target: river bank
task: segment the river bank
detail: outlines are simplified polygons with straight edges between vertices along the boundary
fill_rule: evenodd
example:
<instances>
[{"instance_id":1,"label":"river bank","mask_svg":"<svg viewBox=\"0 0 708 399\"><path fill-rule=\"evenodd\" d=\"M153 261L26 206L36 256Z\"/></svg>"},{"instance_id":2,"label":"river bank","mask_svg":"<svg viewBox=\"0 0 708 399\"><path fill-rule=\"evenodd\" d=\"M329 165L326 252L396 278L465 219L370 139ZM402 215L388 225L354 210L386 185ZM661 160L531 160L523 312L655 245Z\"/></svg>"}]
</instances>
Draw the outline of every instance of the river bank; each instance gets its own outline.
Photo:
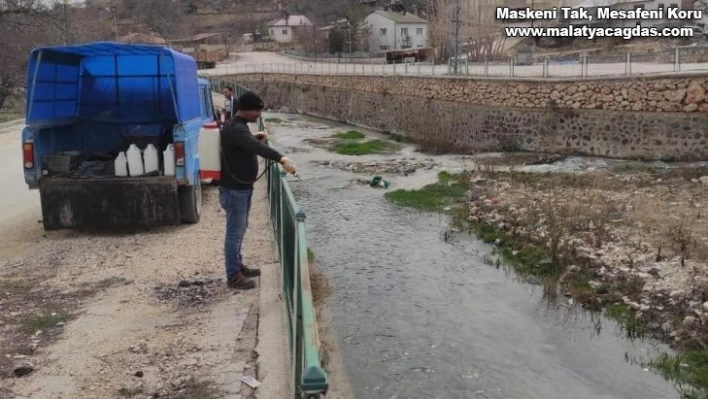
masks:
<instances>
[{"instance_id":1,"label":"river bank","mask_svg":"<svg viewBox=\"0 0 708 399\"><path fill-rule=\"evenodd\" d=\"M530 281L544 285L544 295L552 298L565 297L569 306L577 305L590 310L601 311L623 324L629 338L654 337L668 343L679 352L678 356L665 355L645 362L678 385L694 385L698 390L690 397L705 397L708 386L708 227L705 223L704 199L708 193L708 169L704 164L672 165L554 158L550 164L537 164L545 157L534 154L508 154L499 156L474 158L475 166L458 175L441 174L439 182L417 191L388 192L387 197L396 203L427 210L448 210L454 213L454 230L468 230L496 247L499 258L488 260L492 265L509 267Z\"/></svg>"},{"instance_id":2,"label":"river bank","mask_svg":"<svg viewBox=\"0 0 708 399\"><path fill-rule=\"evenodd\" d=\"M424 153L418 146L375 131L297 114L268 112L266 119L270 126L275 147L293 157L303 180L291 179L292 193L307 215L308 239L316 261L331 283L332 292L327 301L331 316L331 325L357 397L483 397L502 399L537 397L552 398L678 398L675 386L649 368L636 364L635 359L653 358L670 349L654 339L627 339L625 330L616 320L569 304L566 297L546 298L538 284L529 284L505 268L491 267L494 248L458 229L456 234L449 223L458 208L466 211L469 178L458 184L459 173L477 168L480 156ZM536 168L556 168L565 162L559 157L535 155L522 161ZM415 207L422 203L426 209L443 212L420 212L396 205L395 196ZM508 158L490 154L485 160L509 162ZM370 145L381 140L386 146Z\"/></svg>"}]
</instances>

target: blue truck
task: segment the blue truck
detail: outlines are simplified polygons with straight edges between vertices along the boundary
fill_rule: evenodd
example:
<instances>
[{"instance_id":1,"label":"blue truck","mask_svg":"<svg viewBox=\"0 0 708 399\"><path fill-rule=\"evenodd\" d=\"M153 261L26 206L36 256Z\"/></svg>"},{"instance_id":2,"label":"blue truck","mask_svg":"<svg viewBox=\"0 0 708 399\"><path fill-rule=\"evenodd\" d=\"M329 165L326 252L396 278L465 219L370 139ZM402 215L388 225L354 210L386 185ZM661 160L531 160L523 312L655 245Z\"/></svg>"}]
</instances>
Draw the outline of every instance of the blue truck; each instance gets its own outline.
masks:
<instances>
[{"instance_id":1,"label":"blue truck","mask_svg":"<svg viewBox=\"0 0 708 399\"><path fill-rule=\"evenodd\" d=\"M186 55L162 46L98 42L80 45L36 48L30 52L27 69L27 92L26 125L22 133L24 178L30 190L39 190L44 230L138 226L145 227L198 222L201 214L202 196L200 173L199 138L202 127L213 123L215 118L209 82L198 77L196 60ZM159 153L159 168L151 173L126 176L117 174L114 162L120 153L128 150L133 145L144 151L149 145Z\"/></svg>"}]
</instances>

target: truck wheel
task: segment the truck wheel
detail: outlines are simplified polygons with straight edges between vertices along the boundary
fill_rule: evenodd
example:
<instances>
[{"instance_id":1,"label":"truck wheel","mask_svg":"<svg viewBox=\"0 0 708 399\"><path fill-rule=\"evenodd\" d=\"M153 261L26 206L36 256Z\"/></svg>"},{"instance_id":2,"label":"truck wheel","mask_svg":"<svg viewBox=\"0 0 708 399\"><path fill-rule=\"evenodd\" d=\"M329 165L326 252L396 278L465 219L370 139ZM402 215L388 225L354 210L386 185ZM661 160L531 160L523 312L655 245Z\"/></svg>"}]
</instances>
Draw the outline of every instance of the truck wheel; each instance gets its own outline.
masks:
<instances>
[{"instance_id":1,"label":"truck wheel","mask_svg":"<svg viewBox=\"0 0 708 399\"><path fill-rule=\"evenodd\" d=\"M191 224L198 223L200 219L202 204L201 184L198 182L192 186L180 187L179 192L180 209L182 222Z\"/></svg>"}]
</instances>

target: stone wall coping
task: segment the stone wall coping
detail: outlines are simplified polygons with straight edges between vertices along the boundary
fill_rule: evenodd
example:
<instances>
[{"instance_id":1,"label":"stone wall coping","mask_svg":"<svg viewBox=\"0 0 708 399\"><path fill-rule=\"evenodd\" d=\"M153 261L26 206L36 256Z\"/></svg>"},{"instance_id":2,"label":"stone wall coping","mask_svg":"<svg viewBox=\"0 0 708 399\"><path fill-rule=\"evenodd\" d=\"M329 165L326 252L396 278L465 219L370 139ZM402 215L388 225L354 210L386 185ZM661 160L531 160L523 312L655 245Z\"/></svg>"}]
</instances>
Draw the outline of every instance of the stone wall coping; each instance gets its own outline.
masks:
<instances>
[{"instance_id":1,"label":"stone wall coping","mask_svg":"<svg viewBox=\"0 0 708 399\"><path fill-rule=\"evenodd\" d=\"M318 76L340 78L347 78L358 77L362 78L417 79L432 79L493 81L508 82L557 83L590 82L594 81L641 80L675 78L693 78L708 77L708 71L688 71L679 73L670 72L662 73L641 74L626 76L611 75L605 76L576 77L541 78L537 77L504 77L492 76L488 77L480 76L460 76L438 75L405 75L373 74L369 75L353 74L326 74L322 75L314 74L295 74L260 72L248 72L233 74L215 75L208 75L208 77L221 78L228 78L240 76L266 75L279 76Z\"/></svg>"}]
</instances>

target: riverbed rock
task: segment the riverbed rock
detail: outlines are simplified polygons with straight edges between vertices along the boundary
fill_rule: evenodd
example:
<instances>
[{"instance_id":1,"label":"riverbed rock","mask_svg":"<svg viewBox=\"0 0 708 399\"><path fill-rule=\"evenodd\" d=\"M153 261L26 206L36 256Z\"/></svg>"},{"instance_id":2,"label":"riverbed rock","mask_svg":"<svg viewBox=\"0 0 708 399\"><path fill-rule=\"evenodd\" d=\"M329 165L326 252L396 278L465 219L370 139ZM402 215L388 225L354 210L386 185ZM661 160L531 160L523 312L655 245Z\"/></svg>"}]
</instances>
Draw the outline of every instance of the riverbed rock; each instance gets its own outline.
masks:
<instances>
[{"instance_id":1,"label":"riverbed rock","mask_svg":"<svg viewBox=\"0 0 708 399\"><path fill-rule=\"evenodd\" d=\"M693 316L688 316L686 317L685 317L682 323L682 325L686 327L690 327L696 324L697 318Z\"/></svg>"},{"instance_id":2,"label":"riverbed rock","mask_svg":"<svg viewBox=\"0 0 708 399\"><path fill-rule=\"evenodd\" d=\"M405 159L399 160L393 159L391 160L376 162L364 162L326 161L311 161L314 163L323 166L357 173L376 174L396 174L406 176L410 175L419 170L431 170L442 165L432 159L427 159L418 161L411 159Z\"/></svg>"}]
</instances>

